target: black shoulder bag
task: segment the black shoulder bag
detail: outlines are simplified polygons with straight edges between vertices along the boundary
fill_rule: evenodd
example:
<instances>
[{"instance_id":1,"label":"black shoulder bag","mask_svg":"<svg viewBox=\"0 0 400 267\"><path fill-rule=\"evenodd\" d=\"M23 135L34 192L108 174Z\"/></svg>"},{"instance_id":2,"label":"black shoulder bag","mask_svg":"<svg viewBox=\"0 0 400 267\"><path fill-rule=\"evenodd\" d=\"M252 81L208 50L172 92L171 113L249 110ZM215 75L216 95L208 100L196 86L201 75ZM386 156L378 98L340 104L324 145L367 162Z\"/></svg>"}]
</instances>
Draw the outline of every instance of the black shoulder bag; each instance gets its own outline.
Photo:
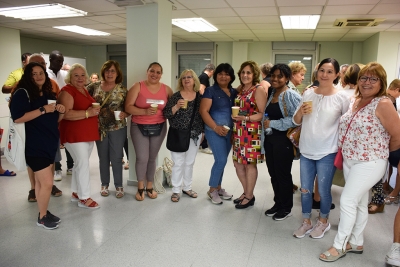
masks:
<instances>
[{"instance_id":1,"label":"black shoulder bag","mask_svg":"<svg viewBox=\"0 0 400 267\"><path fill-rule=\"evenodd\" d=\"M188 150L190 143L191 130L194 119L195 113L196 113L198 93L196 93L196 95L194 107L189 126L189 129L182 130L171 127L169 127L167 138L167 142L166 143L167 149L173 152L185 152Z\"/></svg>"}]
</instances>

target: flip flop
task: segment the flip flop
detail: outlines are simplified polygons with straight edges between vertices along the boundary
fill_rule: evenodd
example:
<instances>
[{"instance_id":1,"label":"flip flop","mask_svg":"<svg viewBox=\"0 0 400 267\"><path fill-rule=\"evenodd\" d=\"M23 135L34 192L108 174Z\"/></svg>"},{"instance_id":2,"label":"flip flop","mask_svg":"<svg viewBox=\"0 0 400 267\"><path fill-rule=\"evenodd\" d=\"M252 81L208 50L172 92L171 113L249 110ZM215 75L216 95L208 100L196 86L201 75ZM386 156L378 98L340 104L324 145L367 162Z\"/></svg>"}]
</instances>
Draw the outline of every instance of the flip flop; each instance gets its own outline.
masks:
<instances>
[{"instance_id":1,"label":"flip flop","mask_svg":"<svg viewBox=\"0 0 400 267\"><path fill-rule=\"evenodd\" d=\"M2 174L0 174L0 176L16 176L16 172L15 174L12 170L11 172L8 170L4 170L6 171Z\"/></svg>"}]
</instances>

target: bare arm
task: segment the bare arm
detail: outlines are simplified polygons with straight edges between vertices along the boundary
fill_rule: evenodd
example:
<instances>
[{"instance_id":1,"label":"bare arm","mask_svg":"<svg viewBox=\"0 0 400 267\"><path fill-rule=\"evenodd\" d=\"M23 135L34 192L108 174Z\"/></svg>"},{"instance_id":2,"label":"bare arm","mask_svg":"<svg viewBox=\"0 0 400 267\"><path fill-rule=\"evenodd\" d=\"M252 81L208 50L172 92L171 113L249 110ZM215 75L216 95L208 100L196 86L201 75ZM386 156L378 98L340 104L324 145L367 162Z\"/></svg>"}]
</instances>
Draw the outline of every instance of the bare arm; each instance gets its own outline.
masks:
<instances>
[{"instance_id":1,"label":"bare arm","mask_svg":"<svg viewBox=\"0 0 400 267\"><path fill-rule=\"evenodd\" d=\"M16 123L22 123L30 121L42 115L41 111L38 109L28 112L26 112L23 116L13 121ZM46 113L52 113L56 110L62 113L64 112L62 111L64 107L61 105L56 105L58 106L58 110L55 104L47 104L49 105L44 105L43 108L45 109ZM61 117L64 114L60 114Z\"/></svg>"},{"instance_id":2,"label":"bare arm","mask_svg":"<svg viewBox=\"0 0 400 267\"><path fill-rule=\"evenodd\" d=\"M223 136L224 136L229 132L222 126L224 125L217 125L210 115L209 112L210 109L212 104L212 99L207 98L203 98L201 101L200 108L199 112L205 124L215 131L218 135Z\"/></svg>"},{"instance_id":3,"label":"bare arm","mask_svg":"<svg viewBox=\"0 0 400 267\"><path fill-rule=\"evenodd\" d=\"M153 108L144 109L136 107L135 105L138 95L140 91L140 85L139 83L135 83L128 91L125 102L125 112L132 115L152 115L156 113ZM172 94L172 90L168 87L171 91L171 96ZM168 94L169 96L169 91Z\"/></svg>"},{"instance_id":4,"label":"bare arm","mask_svg":"<svg viewBox=\"0 0 400 267\"><path fill-rule=\"evenodd\" d=\"M255 95L255 99L259 112L256 114L249 116L250 121L261 121L263 117L267 101L267 95L265 92L265 88L261 86L259 86L256 88Z\"/></svg>"},{"instance_id":5,"label":"bare arm","mask_svg":"<svg viewBox=\"0 0 400 267\"><path fill-rule=\"evenodd\" d=\"M9 86L3 85L2 89L2 93L4 94L8 94L11 93L11 92L13 88L13 86Z\"/></svg>"},{"instance_id":6,"label":"bare arm","mask_svg":"<svg viewBox=\"0 0 400 267\"><path fill-rule=\"evenodd\" d=\"M387 130L391 137L389 146L389 150L392 151L400 149L400 119L398 114L394 108L392 102L388 99L382 99L379 103L376 109L376 115L379 119L383 127Z\"/></svg>"},{"instance_id":7,"label":"bare arm","mask_svg":"<svg viewBox=\"0 0 400 267\"><path fill-rule=\"evenodd\" d=\"M90 107L86 110L73 110L74 100L73 98L68 92L62 91L59 95L58 99L59 103L63 105L65 108L65 113L63 119L68 120L74 121L77 120L85 119L89 117L97 116L98 113L100 109L100 107L95 108L91 107Z\"/></svg>"},{"instance_id":8,"label":"bare arm","mask_svg":"<svg viewBox=\"0 0 400 267\"><path fill-rule=\"evenodd\" d=\"M206 88L207 87L203 84L200 84L199 92L202 96L203 95Z\"/></svg>"},{"instance_id":9,"label":"bare arm","mask_svg":"<svg viewBox=\"0 0 400 267\"><path fill-rule=\"evenodd\" d=\"M271 85L268 81L262 80L260 83L261 86L264 87L266 95L267 93L268 95L268 90Z\"/></svg>"}]
</instances>

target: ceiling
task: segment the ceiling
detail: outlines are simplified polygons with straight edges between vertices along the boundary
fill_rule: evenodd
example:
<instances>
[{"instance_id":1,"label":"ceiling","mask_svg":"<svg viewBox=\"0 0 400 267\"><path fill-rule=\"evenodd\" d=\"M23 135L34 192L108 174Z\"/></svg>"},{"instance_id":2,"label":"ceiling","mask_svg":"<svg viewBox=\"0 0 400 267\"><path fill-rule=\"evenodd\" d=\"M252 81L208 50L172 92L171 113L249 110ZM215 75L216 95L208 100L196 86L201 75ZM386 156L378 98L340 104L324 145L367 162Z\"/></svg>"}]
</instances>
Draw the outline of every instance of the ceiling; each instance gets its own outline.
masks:
<instances>
[{"instance_id":1,"label":"ceiling","mask_svg":"<svg viewBox=\"0 0 400 267\"><path fill-rule=\"evenodd\" d=\"M218 32L208 33L190 33L172 25L172 42L205 42L242 41L249 39L256 42L261 41L364 41L376 33L385 31L400 33L400 0L260 0L170 0L173 5L172 18L202 17L218 28ZM83 17L26 21L0 16L0 26L20 30L22 36L75 44L87 45L126 44L126 18L125 9L105 0L0 0L0 8L18 6L52 3L59 3L88 12L87 16ZM321 18L315 30L284 30L279 19L279 15L317 15L321 14ZM381 18L386 20L376 27L347 28L338 28L333 25L336 19L371 19ZM52 28L52 26L64 26L67 25L77 25L111 33L111 36L103 37L86 36Z\"/></svg>"}]
</instances>

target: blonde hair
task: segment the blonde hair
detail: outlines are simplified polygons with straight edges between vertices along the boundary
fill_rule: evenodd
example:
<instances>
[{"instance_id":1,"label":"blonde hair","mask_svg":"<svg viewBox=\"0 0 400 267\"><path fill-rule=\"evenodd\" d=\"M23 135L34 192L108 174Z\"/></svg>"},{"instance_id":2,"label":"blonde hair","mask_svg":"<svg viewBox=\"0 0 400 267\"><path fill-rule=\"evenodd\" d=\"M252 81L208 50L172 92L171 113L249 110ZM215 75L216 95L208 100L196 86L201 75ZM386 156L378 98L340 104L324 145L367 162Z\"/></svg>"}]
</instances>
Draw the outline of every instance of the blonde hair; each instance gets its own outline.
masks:
<instances>
[{"instance_id":1,"label":"blonde hair","mask_svg":"<svg viewBox=\"0 0 400 267\"><path fill-rule=\"evenodd\" d=\"M87 72L85 67L82 65L78 63L76 63L72 65L69 71L68 71L66 76L64 80L67 84L70 83L71 79L71 74L74 70L79 68L83 69L85 73L85 77L86 79L85 84L89 83L89 76Z\"/></svg>"},{"instance_id":2,"label":"blonde hair","mask_svg":"<svg viewBox=\"0 0 400 267\"><path fill-rule=\"evenodd\" d=\"M307 72L307 69L303 63L296 61L292 62L287 65L290 67L292 74L293 75L298 73L302 71Z\"/></svg>"},{"instance_id":3,"label":"blonde hair","mask_svg":"<svg viewBox=\"0 0 400 267\"><path fill-rule=\"evenodd\" d=\"M196 74L192 69L185 69L181 74L178 80L177 91L179 91L183 90L182 80L186 73L190 73L190 74L193 78L194 82L194 86L193 88L194 92L198 92L200 88L200 82L197 75Z\"/></svg>"}]
</instances>

